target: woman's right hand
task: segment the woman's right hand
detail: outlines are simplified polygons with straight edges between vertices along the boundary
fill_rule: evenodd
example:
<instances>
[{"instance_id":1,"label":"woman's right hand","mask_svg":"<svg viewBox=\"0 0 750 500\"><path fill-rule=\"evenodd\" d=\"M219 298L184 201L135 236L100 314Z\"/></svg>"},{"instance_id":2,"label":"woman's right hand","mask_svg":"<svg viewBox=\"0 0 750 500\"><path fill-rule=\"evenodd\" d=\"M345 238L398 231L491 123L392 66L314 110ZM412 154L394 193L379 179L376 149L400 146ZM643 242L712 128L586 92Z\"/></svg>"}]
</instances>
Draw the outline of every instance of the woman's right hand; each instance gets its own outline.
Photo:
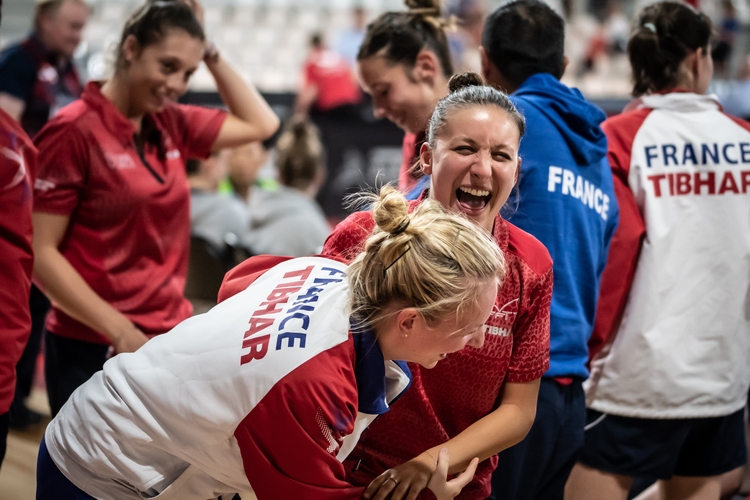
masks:
<instances>
[{"instance_id":1,"label":"woman's right hand","mask_svg":"<svg viewBox=\"0 0 750 500\"><path fill-rule=\"evenodd\" d=\"M449 448L445 447L440 450L437 462L437 466L431 477L427 486L435 495L438 500L450 500L456 497L467 484L473 479L478 463L478 458L473 458L466 470L451 480L447 480L448 472L450 463L448 449Z\"/></svg>"}]
</instances>

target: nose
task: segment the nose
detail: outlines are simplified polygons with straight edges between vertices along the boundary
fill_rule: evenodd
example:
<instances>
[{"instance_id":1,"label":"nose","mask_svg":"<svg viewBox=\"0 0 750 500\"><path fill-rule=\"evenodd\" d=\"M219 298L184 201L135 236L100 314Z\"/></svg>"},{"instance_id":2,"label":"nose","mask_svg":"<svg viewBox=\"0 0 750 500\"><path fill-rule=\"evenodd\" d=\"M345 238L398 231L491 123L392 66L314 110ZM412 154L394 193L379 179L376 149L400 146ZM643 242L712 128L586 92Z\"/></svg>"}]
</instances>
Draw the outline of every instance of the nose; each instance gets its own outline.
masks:
<instances>
[{"instance_id":1,"label":"nose","mask_svg":"<svg viewBox=\"0 0 750 500\"><path fill-rule=\"evenodd\" d=\"M474 176L480 178L490 178L492 170L491 163L491 155L488 151L480 150L477 154L476 158L471 167L470 173Z\"/></svg>"},{"instance_id":2,"label":"nose","mask_svg":"<svg viewBox=\"0 0 750 500\"><path fill-rule=\"evenodd\" d=\"M467 344L477 349L482 348L485 340L485 332L486 328L482 326L477 333L473 335Z\"/></svg>"},{"instance_id":3,"label":"nose","mask_svg":"<svg viewBox=\"0 0 750 500\"><path fill-rule=\"evenodd\" d=\"M175 72L167 78L166 85L168 94L170 98L175 98L180 96L186 92L188 86L189 78L185 76L182 72Z\"/></svg>"},{"instance_id":4,"label":"nose","mask_svg":"<svg viewBox=\"0 0 750 500\"><path fill-rule=\"evenodd\" d=\"M381 104L374 102L373 105L373 113L375 117L375 118L379 119L386 118L387 115L385 107Z\"/></svg>"}]
</instances>

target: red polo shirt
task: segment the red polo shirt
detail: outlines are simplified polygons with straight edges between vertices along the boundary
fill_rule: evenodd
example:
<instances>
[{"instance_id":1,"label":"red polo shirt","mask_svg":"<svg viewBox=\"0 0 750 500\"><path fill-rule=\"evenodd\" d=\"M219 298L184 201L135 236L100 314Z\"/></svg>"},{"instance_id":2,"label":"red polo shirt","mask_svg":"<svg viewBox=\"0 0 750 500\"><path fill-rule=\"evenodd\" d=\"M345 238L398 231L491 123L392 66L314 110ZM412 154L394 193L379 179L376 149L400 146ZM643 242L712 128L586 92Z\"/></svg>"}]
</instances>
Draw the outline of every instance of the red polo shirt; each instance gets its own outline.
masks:
<instances>
[{"instance_id":1,"label":"red polo shirt","mask_svg":"<svg viewBox=\"0 0 750 500\"><path fill-rule=\"evenodd\" d=\"M0 415L8 412L14 396L16 381L16 365L22 354L30 332L31 324L29 309L29 296L33 261L32 246L32 225L31 221L33 176L36 168L37 154L31 141L19 125L4 111L0 110L0 215L0 310Z\"/></svg>"},{"instance_id":2,"label":"red polo shirt","mask_svg":"<svg viewBox=\"0 0 750 500\"><path fill-rule=\"evenodd\" d=\"M93 290L147 334L164 333L192 314L191 305L184 297L189 247L189 192L185 167L187 158L208 156L226 116L222 110L170 104L161 112L143 118L143 156L135 147L135 128L100 91L100 83L91 82L86 87L81 99L66 107L41 130L35 141L39 150L39 170L35 186L34 211L71 216L68 229L58 248ZM53 304L46 326L49 331L65 337L97 343L107 343L106 338L68 316Z\"/></svg>"}]
</instances>

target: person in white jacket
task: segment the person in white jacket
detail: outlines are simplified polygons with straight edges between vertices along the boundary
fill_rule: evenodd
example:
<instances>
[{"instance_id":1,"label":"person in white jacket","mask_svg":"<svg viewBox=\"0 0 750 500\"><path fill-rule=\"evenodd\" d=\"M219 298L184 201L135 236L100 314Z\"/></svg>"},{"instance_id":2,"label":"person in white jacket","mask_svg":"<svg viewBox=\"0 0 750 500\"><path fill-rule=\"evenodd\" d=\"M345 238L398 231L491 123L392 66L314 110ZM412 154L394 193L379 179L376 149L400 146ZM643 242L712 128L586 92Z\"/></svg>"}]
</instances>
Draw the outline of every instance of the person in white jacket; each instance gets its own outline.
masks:
<instances>
[{"instance_id":1,"label":"person in white jacket","mask_svg":"<svg viewBox=\"0 0 750 500\"><path fill-rule=\"evenodd\" d=\"M750 124L725 114L714 96L705 95L713 70L710 49L711 23L706 16L684 3L662 2L644 8L627 46L634 77L634 95L641 98L625 112L604 122L602 127L609 140L609 154L620 211L620 224L614 236L603 277L592 348L591 377L585 384L588 412L584 450L568 482L566 499L625 499L634 476L658 479L663 499L720 499L720 476L746 462L743 417L750 381Z\"/></svg>"},{"instance_id":2,"label":"person in white jacket","mask_svg":"<svg viewBox=\"0 0 750 500\"><path fill-rule=\"evenodd\" d=\"M490 235L465 218L448 213L438 202L425 202L410 215L405 197L389 186L374 201L373 215L378 224L364 250L350 266L328 257L287 258L266 256L249 259L226 275L217 306L208 313L191 318L132 353L117 355L73 394L47 429L41 445L37 470L37 500L89 499L120 500L149 498L191 500L230 499L237 493L260 499L357 499L364 489L349 485L342 462L366 427L409 387L411 379L405 360L430 368L447 355L468 345L479 347L484 343L484 322L491 312L498 286L505 275L505 260ZM440 500L453 498L472 477L477 459L456 480L446 481L448 456L443 451L436 458L430 486Z\"/></svg>"}]
</instances>

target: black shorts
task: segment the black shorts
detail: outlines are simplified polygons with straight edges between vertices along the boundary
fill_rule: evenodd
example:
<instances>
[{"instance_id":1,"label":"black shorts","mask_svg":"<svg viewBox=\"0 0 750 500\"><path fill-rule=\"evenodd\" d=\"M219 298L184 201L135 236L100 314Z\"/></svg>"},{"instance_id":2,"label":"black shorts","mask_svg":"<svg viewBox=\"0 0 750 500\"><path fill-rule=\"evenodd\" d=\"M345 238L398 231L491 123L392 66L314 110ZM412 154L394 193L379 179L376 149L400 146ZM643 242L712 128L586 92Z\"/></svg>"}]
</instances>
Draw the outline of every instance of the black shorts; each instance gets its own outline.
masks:
<instances>
[{"instance_id":1,"label":"black shorts","mask_svg":"<svg viewBox=\"0 0 750 500\"><path fill-rule=\"evenodd\" d=\"M584 448L579 460L582 464L603 471L626 476L656 479L668 479L674 476L708 477L722 474L741 466L746 463L746 450L744 434L744 409L724 417L683 419L650 419L625 417L605 414L588 409Z\"/></svg>"}]
</instances>

